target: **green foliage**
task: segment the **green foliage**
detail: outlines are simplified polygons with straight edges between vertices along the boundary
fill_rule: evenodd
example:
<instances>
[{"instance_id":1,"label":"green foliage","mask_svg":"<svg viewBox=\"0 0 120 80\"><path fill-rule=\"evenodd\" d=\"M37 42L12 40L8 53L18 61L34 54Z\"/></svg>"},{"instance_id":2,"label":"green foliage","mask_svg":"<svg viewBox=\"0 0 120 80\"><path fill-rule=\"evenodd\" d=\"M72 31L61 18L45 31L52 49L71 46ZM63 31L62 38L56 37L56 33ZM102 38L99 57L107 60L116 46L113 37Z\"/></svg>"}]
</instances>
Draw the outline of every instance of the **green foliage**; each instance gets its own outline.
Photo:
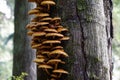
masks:
<instances>
[{"instance_id":1,"label":"green foliage","mask_svg":"<svg viewBox=\"0 0 120 80\"><path fill-rule=\"evenodd\" d=\"M24 76L25 78L28 74L24 72L22 72L20 76L15 76L11 77L14 79L12 80L24 80Z\"/></svg>"}]
</instances>

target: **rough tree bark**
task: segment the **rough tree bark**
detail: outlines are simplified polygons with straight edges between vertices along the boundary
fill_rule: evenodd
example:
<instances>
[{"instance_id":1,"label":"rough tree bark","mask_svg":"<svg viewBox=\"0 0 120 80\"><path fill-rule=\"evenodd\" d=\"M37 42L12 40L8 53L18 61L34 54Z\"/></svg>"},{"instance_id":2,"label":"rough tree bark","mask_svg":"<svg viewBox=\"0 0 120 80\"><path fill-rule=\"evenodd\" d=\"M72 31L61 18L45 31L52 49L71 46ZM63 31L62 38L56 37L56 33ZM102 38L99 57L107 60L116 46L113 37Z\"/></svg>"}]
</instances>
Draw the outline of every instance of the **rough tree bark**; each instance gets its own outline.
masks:
<instances>
[{"instance_id":1,"label":"rough tree bark","mask_svg":"<svg viewBox=\"0 0 120 80\"><path fill-rule=\"evenodd\" d=\"M66 51L69 55L68 62L66 66L70 73L68 76L61 80L112 80L112 64L111 45L111 41L113 37L112 26L112 17L111 13L112 7L112 1L110 0L55 0L57 3L57 7L52 8L53 14L62 17L62 21L64 26L68 26L70 33L69 32L70 38L70 39L65 46ZM41 73L40 75L41 75L39 79L37 80L47 80L41 77L43 77Z\"/></svg>"},{"instance_id":2,"label":"rough tree bark","mask_svg":"<svg viewBox=\"0 0 120 80\"><path fill-rule=\"evenodd\" d=\"M35 56L34 51L31 49L30 44L30 39L27 35L26 32L27 32L25 27L29 21L28 15L27 13L29 9L27 9L32 7L31 4L28 4L27 0L15 0L15 21L14 19L15 23L15 27L14 40L14 50L13 54L14 52L13 59L13 76L18 76L23 72L29 73L28 74L28 76L24 79L27 80L36 80L36 67L35 63L32 62L34 61L32 61Z\"/></svg>"}]
</instances>

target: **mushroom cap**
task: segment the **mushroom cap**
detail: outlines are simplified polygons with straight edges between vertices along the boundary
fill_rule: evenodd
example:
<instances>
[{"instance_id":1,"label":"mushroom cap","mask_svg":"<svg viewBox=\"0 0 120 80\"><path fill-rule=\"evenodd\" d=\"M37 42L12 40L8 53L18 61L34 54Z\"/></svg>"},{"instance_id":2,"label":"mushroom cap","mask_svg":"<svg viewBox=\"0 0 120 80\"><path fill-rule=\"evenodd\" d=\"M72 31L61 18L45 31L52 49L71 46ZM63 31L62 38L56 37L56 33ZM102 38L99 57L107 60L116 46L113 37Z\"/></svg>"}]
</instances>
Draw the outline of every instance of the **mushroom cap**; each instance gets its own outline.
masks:
<instances>
[{"instance_id":1,"label":"mushroom cap","mask_svg":"<svg viewBox=\"0 0 120 80\"><path fill-rule=\"evenodd\" d=\"M43 18L39 21L49 21L53 18L49 17L44 17L46 18Z\"/></svg>"},{"instance_id":2,"label":"mushroom cap","mask_svg":"<svg viewBox=\"0 0 120 80\"><path fill-rule=\"evenodd\" d=\"M60 27L56 30L59 32L67 32L69 30L66 28Z\"/></svg>"},{"instance_id":3,"label":"mushroom cap","mask_svg":"<svg viewBox=\"0 0 120 80\"><path fill-rule=\"evenodd\" d=\"M42 64L37 67L40 68L52 69L53 67L49 65L43 64Z\"/></svg>"},{"instance_id":4,"label":"mushroom cap","mask_svg":"<svg viewBox=\"0 0 120 80\"><path fill-rule=\"evenodd\" d=\"M61 73L68 74L68 72L62 69L57 69L52 71L54 72L52 73Z\"/></svg>"},{"instance_id":5,"label":"mushroom cap","mask_svg":"<svg viewBox=\"0 0 120 80\"><path fill-rule=\"evenodd\" d=\"M29 11L28 12L29 15L33 14L37 14L41 11L34 9L32 9Z\"/></svg>"},{"instance_id":6,"label":"mushroom cap","mask_svg":"<svg viewBox=\"0 0 120 80\"><path fill-rule=\"evenodd\" d=\"M46 63L50 64L53 63L51 64L61 63L65 64L65 62L60 60L61 59L52 59L50 60Z\"/></svg>"},{"instance_id":7,"label":"mushroom cap","mask_svg":"<svg viewBox=\"0 0 120 80\"><path fill-rule=\"evenodd\" d=\"M55 74L51 74L51 77L57 78L58 76ZM50 80L54 80L56 79L52 79Z\"/></svg>"},{"instance_id":8,"label":"mushroom cap","mask_svg":"<svg viewBox=\"0 0 120 80\"><path fill-rule=\"evenodd\" d=\"M57 33L48 33L44 36L49 37L54 37L52 36L60 37L64 37L64 35Z\"/></svg>"},{"instance_id":9,"label":"mushroom cap","mask_svg":"<svg viewBox=\"0 0 120 80\"><path fill-rule=\"evenodd\" d=\"M52 78L49 80L57 80L53 78ZM57 78L57 77L56 76L56 78Z\"/></svg>"},{"instance_id":10,"label":"mushroom cap","mask_svg":"<svg viewBox=\"0 0 120 80\"><path fill-rule=\"evenodd\" d=\"M55 50L51 52L50 51L50 55L57 54L64 55L62 56L68 57L68 54L66 53L62 50Z\"/></svg>"},{"instance_id":11,"label":"mushroom cap","mask_svg":"<svg viewBox=\"0 0 120 80\"><path fill-rule=\"evenodd\" d=\"M45 59L44 58L40 59L36 58L38 59L32 60L37 63L41 63L45 61Z\"/></svg>"},{"instance_id":12,"label":"mushroom cap","mask_svg":"<svg viewBox=\"0 0 120 80\"><path fill-rule=\"evenodd\" d=\"M40 54L35 57L42 59L40 58L44 58L46 57Z\"/></svg>"},{"instance_id":13,"label":"mushroom cap","mask_svg":"<svg viewBox=\"0 0 120 80\"><path fill-rule=\"evenodd\" d=\"M43 32L34 32L32 36L34 37L39 36L43 36L47 33Z\"/></svg>"},{"instance_id":14,"label":"mushroom cap","mask_svg":"<svg viewBox=\"0 0 120 80\"><path fill-rule=\"evenodd\" d=\"M51 28L43 30L46 32L50 32L57 33L57 30L55 29L49 29Z\"/></svg>"},{"instance_id":15,"label":"mushroom cap","mask_svg":"<svg viewBox=\"0 0 120 80\"><path fill-rule=\"evenodd\" d=\"M55 2L53 1L43 1L42 0L41 5L55 5Z\"/></svg>"},{"instance_id":16,"label":"mushroom cap","mask_svg":"<svg viewBox=\"0 0 120 80\"><path fill-rule=\"evenodd\" d=\"M52 47L50 46L43 45L38 49L50 49Z\"/></svg>"},{"instance_id":17,"label":"mushroom cap","mask_svg":"<svg viewBox=\"0 0 120 80\"><path fill-rule=\"evenodd\" d=\"M58 43L62 43L58 40L46 40L45 42L44 40L42 44L51 44L52 43L53 44Z\"/></svg>"},{"instance_id":18,"label":"mushroom cap","mask_svg":"<svg viewBox=\"0 0 120 80\"><path fill-rule=\"evenodd\" d=\"M38 13L40 14L35 14L36 17L46 17L50 15L47 13Z\"/></svg>"},{"instance_id":19,"label":"mushroom cap","mask_svg":"<svg viewBox=\"0 0 120 80\"><path fill-rule=\"evenodd\" d=\"M48 22L40 22L35 25L37 26L41 26L48 25L50 23Z\"/></svg>"},{"instance_id":20,"label":"mushroom cap","mask_svg":"<svg viewBox=\"0 0 120 80\"><path fill-rule=\"evenodd\" d=\"M59 40L69 40L71 38L67 37L64 37Z\"/></svg>"},{"instance_id":21,"label":"mushroom cap","mask_svg":"<svg viewBox=\"0 0 120 80\"><path fill-rule=\"evenodd\" d=\"M32 36L32 35L34 32L33 31L29 31L28 33L27 31L27 35Z\"/></svg>"},{"instance_id":22,"label":"mushroom cap","mask_svg":"<svg viewBox=\"0 0 120 80\"><path fill-rule=\"evenodd\" d=\"M61 20L61 18L59 17L54 17L54 19L53 17L51 21Z\"/></svg>"},{"instance_id":23,"label":"mushroom cap","mask_svg":"<svg viewBox=\"0 0 120 80\"><path fill-rule=\"evenodd\" d=\"M52 48L52 50L59 49L63 49L63 47L61 46L56 46Z\"/></svg>"},{"instance_id":24,"label":"mushroom cap","mask_svg":"<svg viewBox=\"0 0 120 80\"><path fill-rule=\"evenodd\" d=\"M41 45L42 44L35 44L31 46L33 49L39 48Z\"/></svg>"},{"instance_id":25,"label":"mushroom cap","mask_svg":"<svg viewBox=\"0 0 120 80\"><path fill-rule=\"evenodd\" d=\"M49 51L42 51L41 54L49 54L51 52Z\"/></svg>"}]
</instances>

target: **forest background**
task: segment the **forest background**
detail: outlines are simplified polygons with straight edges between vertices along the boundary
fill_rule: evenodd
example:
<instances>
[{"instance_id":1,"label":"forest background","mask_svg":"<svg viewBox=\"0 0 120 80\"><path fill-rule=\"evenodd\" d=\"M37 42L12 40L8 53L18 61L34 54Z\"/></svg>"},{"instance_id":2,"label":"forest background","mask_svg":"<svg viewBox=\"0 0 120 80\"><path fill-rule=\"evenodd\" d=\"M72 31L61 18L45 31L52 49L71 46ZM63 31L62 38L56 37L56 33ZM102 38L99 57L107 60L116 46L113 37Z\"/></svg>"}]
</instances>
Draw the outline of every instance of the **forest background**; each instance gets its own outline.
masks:
<instances>
[{"instance_id":1,"label":"forest background","mask_svg":"<svg viewBox=\"0 0 120 80\"><path fill-rule=\"evenodd\" d=\"M14 25L14 0L1 0L0 5L0 79L3 80L8 80L12 75L12 71L13 55L13 41ZM120 21L119 23L120 19L120 0L113 0L113 19L114 33L113 46L112 45L113 49L113 60L114 64L113 75L113 80L120 80L120 75L119 77L120 71L120 35L119 37L120 33Z\"/></svg>"}]
</instances>

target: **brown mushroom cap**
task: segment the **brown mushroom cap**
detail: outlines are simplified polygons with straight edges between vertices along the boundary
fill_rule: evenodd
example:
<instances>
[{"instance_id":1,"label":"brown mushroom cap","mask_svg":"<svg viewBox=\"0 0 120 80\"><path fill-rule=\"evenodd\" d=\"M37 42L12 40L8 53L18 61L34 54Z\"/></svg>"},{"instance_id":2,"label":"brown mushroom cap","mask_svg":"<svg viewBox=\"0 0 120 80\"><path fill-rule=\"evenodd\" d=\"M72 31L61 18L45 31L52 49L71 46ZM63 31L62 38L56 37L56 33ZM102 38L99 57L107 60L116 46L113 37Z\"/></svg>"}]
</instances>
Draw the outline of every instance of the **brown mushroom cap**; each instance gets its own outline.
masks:
<instances>
[{"instance_id":1,"label":"brown mushroom cap","mask_svg":"<svg viewBox=\"0 0 120 80\"><path fill-rule=\"evenodd\" d=\"M52 59L48 61L47 64L52 64L50 63L54 64L59 63L65 64L65 62L60 60L61 59Z\"/></svg>"},{"instance_id":2,"label":"brown mushroom cap","mask_svg":"<svg viewBox=\"0 0 120 80\"><path fill-rule=\"evenodd\" d=\"M50 51L50 55L57 54L62 55L66 57L68 57L68 54L66 53L62 50L55 50L51 52Z\"/></svg>"},{"instance_id":3,"label":"brown mushroom cap","mask_svg":"<svg viewBox=\"0 0 120 80\"><path fill-rule=\"evenodd\" d=\"M57 69L52 71L54 72L52 73L61 73L68 74L68 72L62 69Z\"/></svg>"},{"instance_id":4,"label":"brown mushroom cap","mask_svg":"<svg viewBox=\"0 0 120 80\"><path fill-rule=\"evenodd\" d=\"M46 18L43 18L39 21L49 21L53 18L49 17L44 17Z\"/></svg>"},{"instance_id":5,"label":"brown mushroom cap","mask_svg":"<svg viewBox=\"0 0 120 80\"><path fill-rule=\"evenodd\" d=\"M27 35L32 36L32 35L34 32L33 31L29 31L28 33L27 31Z\"/></svg>"},{"instance_id":6,"label":"brown mushroom cap","mask_svg":"<svg viewBox=\"0 0 120 80\"><path fill-rule=\"evenodd\" d=\"M59 49L63 49L63 47L61 46L56 46L52 48L52 50Z\"/></svg>"},{"instance_id":7,"label":"brown mushroom cap","mask_svg":"<svg viewBox=\"0 0 120 80\"><path fill-rule=\"evenodd\" d=\"M51 52L49 51L42 51L41 54L49 54Z\"/></svg>"},{"instance_id":8,"label":"brown mushroom cap","mask_svg":"<svg viewBox=\"0 0 120 80\"><path fill-rule=\"evenodd\" d=\"M51 77L57 78L59 77L55 74L51 74Z\"/></svg>"},{"instance_id":9,"label":"brown mushroom cap","mask_svg":"<svg viewBox=\"0 0 120 80\"><path fill-rule=\"evenodd\" d=\"M51 28L43 30L46 32L50 32L57 33L57 30L55 29L49 29Z\"/></svg>"},{"instance_id":10,"label":"brown mushroom cap","mask_svg":"<svg viewBox=\"0 0 120 80\"><path fill-rule=\"evenodd\" d=\"M43 59L40 59L36 58L38 59L32 60L37 63L41 63L45 61L45 59L41 58Z\"/></svg>"},{"instance_id":11,"label":"brown mushroom cap","mask_svg":"<svg viewBox=\"0 0 120 80\"><path fill-rule=\"evenodd\" d=\"M54 19L53 17L51 21L56 21L56 20L60 21L62 19L59 17L54 17Z\"/></svg>"},{"instance_id":12,"label":"brown mushroom cap","mask_svg":"<svg viewBox=\"0 0 120 80\"><path fill-rule=\"evenodd\" d=\"M43 36L47 33L43 32L34 32L32 36L34 37L39 36Z\"/></svg>"},{"instance_id":13,"label":"brown mushroom cap","mask_svg":"<svg viewBox=\"0 0 120 80\"><path fill-rule=\"evenodd\" d=\"M29 15L33 14L37 14L41 11L34 9L30 10L28 13Z\"/></svg>"},{"instance_id":14,"label":"brown mushroom cap","mask_svg":"<svg viewBox=\"0 0 120 80\"><path fill-rule=\"evenodd\" d=\"M54 36L59 37L64 37L64 35L57 33L48 33L44 36L49 37L53 36L52 37Z\"/></svg>"},{"instance_id":15,"label":"brown mushroom cap","mask_svg":"<svg viewBox=\"0 0 120 80\"><path fill-rule=\"evenodd\" d=\"M38 13L40 14L35 14L36 17L46 17L50 15L47 13Z\"/></svg>"},{"instance_id":16,"label":"brown mushroom cap","mask_svg":"<svg viewBox=\"0 0 120 80\"><path fill-rule=\"evenodd\" d=\"M39 53L36 57L41 59L42 57L44 59L46 57L40 54Z\"/></svg>"},{"instance_id":17,"label":"brown mushroom cap","mask_svg":"<svg viewBox=\"0 0 120 80\"><path fill-rule=\"evenodd\" d=\"M31 46L33 49L39 48L41 45L42 44L35 44Z\"/></svg>"},{"instance_id":18,"label":"brown mushroom cap","mask_svg":"<svg viewBox=\"0 0 120 80\"><path fill-rule=\"evenodd\" d=\"M42 0L41 5L55 5L55 2L53 1L43 1Z\"/></svg>"},{"instance_id":19,"label":"brown mushroom cap","mask_svg":"<svg viewBox=\"0 0 120 80\"><path fill-rule=\"evenodd\" d=\"M69 30L66 28L59 27L57 30L59 32L67 32Z\"/></svg>"},{"instance_id":20,"label":"brown mushroom cap","mask_svg":"<svg viewBox=\"0 0 120 80\"><path fill-rule=\"evenodd\" d=\"M53 67L49 65L43 64L41 65L39 65L38 68L43 68L48 69L52 69Z\"/></svg>"},{"instance_id":21,"label":"brown mushroom cap","mask_svg":"<svg viewBox=\"0 0 120 80\"><path fill-rule=\"evenodd\" d=\"M62 43L58 40L46 40L45 42L44 40L42 44L51 44L58 43Z\"/></svg>"},{"instance_id":22,"label":"brown mushroom cap","mask_svg":"<svg viewBox=\"0 0 120 80\"><path fill-rule=\"evenodd\" d=\"M59 40L69 40L71 38L67 37L64 37Z\"/></svg>"},{"instance_id":23,"label":"brown mushroom cap","mask_svg":"<svg viewBox=\"0 0 120 80\"><path fill-rule=\"evenodd\" d=\"M48 22L40 22L35 25L37 26L41 26L48 25L50 23Z\"/></svg>"}]
</instances>

